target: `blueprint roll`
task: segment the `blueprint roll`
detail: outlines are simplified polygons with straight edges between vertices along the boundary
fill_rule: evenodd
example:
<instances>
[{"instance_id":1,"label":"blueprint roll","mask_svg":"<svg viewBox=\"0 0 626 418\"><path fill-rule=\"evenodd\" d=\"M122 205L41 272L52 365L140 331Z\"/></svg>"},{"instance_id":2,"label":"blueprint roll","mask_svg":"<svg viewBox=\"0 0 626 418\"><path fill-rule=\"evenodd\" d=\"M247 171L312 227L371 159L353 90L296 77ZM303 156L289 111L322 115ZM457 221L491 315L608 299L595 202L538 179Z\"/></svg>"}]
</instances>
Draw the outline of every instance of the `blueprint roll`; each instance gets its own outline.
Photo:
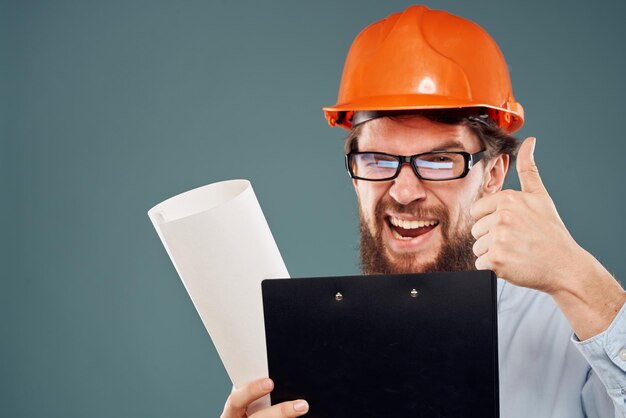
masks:
<instances>
[{"instance_id":1,"label":"blueprint roll","mask_svg":"<svg viewBox=\"0 0 626 418\"><path fill-rule=\"evenodd\" d=\"M148 214L193 303L216 348L228 374L236 388L253 379L268 376L261 287L262 280L269 278L289 278L288 273L251 185L248 180L230 180L201 187L170 198L149 210ZM269 395L251 405L249 413L270 405Z\"/></svg>"}]
</instances>

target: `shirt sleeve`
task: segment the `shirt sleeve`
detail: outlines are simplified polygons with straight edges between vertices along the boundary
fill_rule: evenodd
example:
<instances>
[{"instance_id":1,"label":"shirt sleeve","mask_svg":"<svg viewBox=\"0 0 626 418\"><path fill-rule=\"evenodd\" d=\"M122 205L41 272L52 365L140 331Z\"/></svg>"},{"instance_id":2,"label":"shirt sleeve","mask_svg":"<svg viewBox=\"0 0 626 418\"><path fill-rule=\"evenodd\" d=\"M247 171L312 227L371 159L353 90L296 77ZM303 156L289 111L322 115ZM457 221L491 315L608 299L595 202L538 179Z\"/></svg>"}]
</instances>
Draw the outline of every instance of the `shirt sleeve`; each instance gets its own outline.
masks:
<instances>
[{"instance_id":1,"label":"shirt sleeve","mask_svg":"<svg viewBox=\"0 0 626 418\"><path fill-rule=\"evenodd\" d=\"M621 309L608 328L604 332L582 342L574 335L572 335L572 342L585 358L593 370L592 375L596 375L603 384L615 407L615 416L619 418L626 418L626 303ZM583 402L590 405L595 403L593 399L585 399L585 395L590 395L597 391L583 391Z\"/></svg>"}]
</instances>

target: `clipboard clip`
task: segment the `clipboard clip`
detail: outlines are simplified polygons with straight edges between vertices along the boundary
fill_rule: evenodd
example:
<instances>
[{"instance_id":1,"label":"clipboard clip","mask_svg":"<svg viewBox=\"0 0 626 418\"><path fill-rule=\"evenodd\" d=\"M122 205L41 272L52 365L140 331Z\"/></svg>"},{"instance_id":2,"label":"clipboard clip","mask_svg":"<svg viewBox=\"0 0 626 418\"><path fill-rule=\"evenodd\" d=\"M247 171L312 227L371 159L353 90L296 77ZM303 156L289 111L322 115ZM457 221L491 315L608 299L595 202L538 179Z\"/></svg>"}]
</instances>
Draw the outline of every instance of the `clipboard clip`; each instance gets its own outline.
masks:
<instances>
[{"instance_id":1,"label":"clipboard clip","mask_svg":"<svg viewBox=\"0 0 626 418\"><path fill-rule=\"evenodd\" d=\"M414 288L410 291L410 295L412 298L416 298L418 296L419 292ZM335 295L335 300L340 301L343 299L343 296L341 292L337 292Z\"/></svg>"}]
</instances>

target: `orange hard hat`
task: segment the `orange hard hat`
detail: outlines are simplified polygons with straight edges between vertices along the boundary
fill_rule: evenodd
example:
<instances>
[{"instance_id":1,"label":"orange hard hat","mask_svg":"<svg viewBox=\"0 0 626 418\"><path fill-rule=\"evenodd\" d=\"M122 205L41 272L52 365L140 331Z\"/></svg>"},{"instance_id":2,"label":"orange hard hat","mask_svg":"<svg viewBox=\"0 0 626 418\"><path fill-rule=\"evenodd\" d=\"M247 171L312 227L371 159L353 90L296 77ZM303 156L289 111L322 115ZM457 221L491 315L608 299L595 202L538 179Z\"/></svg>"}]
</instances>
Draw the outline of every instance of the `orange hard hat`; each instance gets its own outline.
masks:
<instances>
[{"instance_id":1,"label":"orange hard hat","mask_svg":"<svg viewBox=\"0 0 626 418\"><path fill-rule=\"evenodd\" d=\"M416 109L480 108L501 127L509 132L514 132L524 124L524 114L522 106L514 100L507 66L502 54L494 40L478 24L442 11L432 10L418 5L394 14L365 28L353 42L345 63L337 103L323 109L329 125L351 129L354 112L363 111L390 111Z\"/></svg>"}]
</instances>

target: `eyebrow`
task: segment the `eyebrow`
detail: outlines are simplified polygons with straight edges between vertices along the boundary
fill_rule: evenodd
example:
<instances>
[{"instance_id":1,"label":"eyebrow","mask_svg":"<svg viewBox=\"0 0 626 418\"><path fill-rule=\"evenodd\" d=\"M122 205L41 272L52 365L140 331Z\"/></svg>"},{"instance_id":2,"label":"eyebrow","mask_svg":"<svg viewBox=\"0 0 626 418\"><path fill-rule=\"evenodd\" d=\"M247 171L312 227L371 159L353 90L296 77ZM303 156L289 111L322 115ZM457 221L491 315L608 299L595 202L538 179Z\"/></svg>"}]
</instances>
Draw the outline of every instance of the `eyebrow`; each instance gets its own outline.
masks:
<instances>
[{"instance_id":1,"label":"eyebrow","mask_svg":"<svg viewBox=\"0 0 626 418\"><path fill-rule=\"evenodd\" d=\"M433 151L446 150L450 149L451 148L460 148L464 150L465 150L465 148L462 142L457 139L451 139L434 148Z\"/></svg>"}]
</instances>

